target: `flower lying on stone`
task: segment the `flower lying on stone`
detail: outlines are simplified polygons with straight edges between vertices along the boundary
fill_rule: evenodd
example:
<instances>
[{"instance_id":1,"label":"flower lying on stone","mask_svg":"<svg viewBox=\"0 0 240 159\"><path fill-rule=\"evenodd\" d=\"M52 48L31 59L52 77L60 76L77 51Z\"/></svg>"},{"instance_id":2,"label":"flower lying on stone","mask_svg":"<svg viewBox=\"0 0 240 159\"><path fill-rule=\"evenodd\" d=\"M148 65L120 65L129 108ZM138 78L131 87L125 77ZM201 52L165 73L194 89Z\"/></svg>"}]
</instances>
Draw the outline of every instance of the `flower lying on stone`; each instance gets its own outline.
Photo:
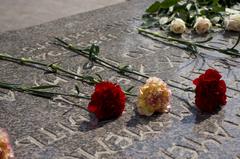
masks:
<instances>
[{"instance_id":1,"label":"flower lying on stone","mask_svg":"<svg viewBox=\"0 0 240 159\"><path fill-rule=\"evenodd\" d=\"M225 25L227 30L234 31L240 31L240 14L234 14L236 15L231 15L227 18L225 20Z\"/></svg>"},{"instance_id":2,"label":"flower lying on stone","mask_svg":"<svg viewBox=\"0 0 240 159\"><path fill-rule=\"evenodd\" d=\"M96 117L99 121L113 119L117 118L122 115L122 113L125 108L125 102L126 98L124 93L119 85L109 82L102 82L97 84L96 84L94 93L92 94L91 99L91 100L88 106L88 110L96 115Z\"/></svg>"},{"instance_id":3,"label":"flower lying on stone","mask_svg":"<svg viewBox=\"0 0 240 159\"><path fill-rule=\"evenodd\" d=\"M12 148L11 148L8 136L5 130L1 129L0 130L0 159L12 159L14 157Z\"/></svg>"},{"instance_id":4,"label":"flower lying on stone","mask_svg":"<svg viewBox=\"0 0 240 159\"><path fill-rule=\"evenodd\" d=\"M198 17L196 20L196 22L194 26L195 29L198 34L202 34L208 32L210 29L212 25L212 24L208 18L204 17Z\"/></svg>"},{"instance_id":5,"label":"flower lying on stone","mask_svg":"<svg viewBox=\"0 0 240 159\"><path fill-rule=\"evenodd\" d=\"M154 112L158 112L162 113L167 112L170 110L170 100L171 92L169 88L168 89L167 84L160 79L156 77L150 77L143 86L140 87L139 92L137 107L137 110L140 115L151 116Z\"/></svg>"},{"instance_id":6,"label":"flower lying on stone","mask_svg":"<svg viewBox=\"0 0 240 159\"><path fill-rule=\"evenodd\" d=\"M185 23L182 19L178 18L174 19L170 24L170 31L176 34L181 34L185 32L186 28Z\"/></svg>"},{"instance_id":7,"label":"flower lying on stone","mask_svg":"<svg viewBox=\"0 0 240 159\"><path fill-rule=\"evenodd\" d=\"M226 85L224 80L220 80L222 76L220 75L218 71L212 69L208 69L205 73L201 75L192 82L196 85L196 91L195 89L196 94L195 99L195 103L197 107L200 111L205 112L212 113L217 111L222 106L226 104L226 98L227 100L226 93Z\"/></svg>"}]
</instances>

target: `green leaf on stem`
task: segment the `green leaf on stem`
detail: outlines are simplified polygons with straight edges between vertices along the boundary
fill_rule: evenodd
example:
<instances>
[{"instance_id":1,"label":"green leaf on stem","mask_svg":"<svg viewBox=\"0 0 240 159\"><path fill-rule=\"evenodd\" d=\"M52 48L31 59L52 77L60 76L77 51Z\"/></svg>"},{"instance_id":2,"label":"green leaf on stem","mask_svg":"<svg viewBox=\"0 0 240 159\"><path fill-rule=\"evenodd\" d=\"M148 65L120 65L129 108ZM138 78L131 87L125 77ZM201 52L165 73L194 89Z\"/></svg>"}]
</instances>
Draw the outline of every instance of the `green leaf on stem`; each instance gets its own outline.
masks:
<instances>
[{"instance_id":1,"label":"green leaf on stem","mask_svg":"<svg viewBox=\"0 0 240 159\"><path fill-rule=\"evenodd\" d=\"M166 9L176 4L182 0L165 0L162 2L157 1L152 4L149 8L147 8L146 12L149 13L154 13L158 11L158 10L162 8L162 9Z\"/></svg>"},{"instance_id":2,"label":"green leaf on stem","mask_svg":"<svg viewBox=\"0 0 240 159\"><path fill-rule=\"evenodd\" d=\"M95 75L99 78L96 80L103 81L103 79L100 74L96 73Z\"/></svg>"},{"instance_id":3,"label":"green leaf on stem","mask_svg":"<svg viewBox=\"0 0 240 159\"><path fill-rule=\"evenodd\" d=\"M13 89L18 87L20 85L18 84L11 84L3 82L0 82L0 88L9 89Z\"/></svg>"},{"instance_id":4,"label":"green leaf on stem","mask_svg":"<svg viewBox=\"0 0 240 159\"><path fill-rule=\"evenodd\" d=\"M177 39L172 37L168 37L160 35L160 33L158 32L149 31L141 28L138 28L139 33L150 38L152 38L152 36L157 37L155 40L162 42L163 41L156 39L158 38L165 39L163 40L171 41L170 44L172 44L172 42L176 42L180 44L184 45L190 50L196 52L194 53L198 53L197 48L202 48L204 49L217 51L221 53L233 56L240 57L240 54L238 50L236 49L222 49L214 47L204 45L200 43L189 41L188 41L181 39Z\"/></svg>"},{"instance_id":5,"label":"green leaf on stem","mask_svg":"<svg viewBox=\"0 0 240 159\"><path fill-rule=\"evenodd\" d=\"M146 14L144 16L143 14L142 21L143 19L143 24L141 26L144 28L149 28L154 27L158 25L159 25L159 23L160 21L156 18L150 15Z\"/></svg>"},{"instance_id":6,"label":"green leaf on stem","mask_svg":"<svg viewBox=\"0 0 240 159\"><path fill-rule=\"evenodd\" d=\"M83 80L87 80L85 82L89 84L89 85L93 85L99 82L98 80L91 76L84 76Z\"/></svg>"},{"instance_id":7,"label":"green leaf on stem","mask_svg":"<svg viewBox=\"0 0 240 159\"><path fill-rule=\"evenodd\" d=\"M116 65L110 63L106 60L103 58L96 56L94 56L94 61L92 62L94 62L108 68L110 68L115 71L117 72L125 75L124 72L129 72L127 73L132 74L143 77L144 78L149 78L148 76L141 73L133 70L132 68L133 67L129 65L127 69L125 67L125 70L121 69L123 67L120 67ZM90 53L89 52L90 47L89 47L86 49L80 49L76 47L71 47L73 48L66 47L62 45L58 45L66 49L83 56L88 58ZM100 81L95 79L94 81L95 83L93 84L95 84ZM85 81L83 82L87 82L89 81ZM100 48L96 49L99 50L99 49ZM69 45L68 43L67 45ZM93 57L93 54L92 55Z\"/></svg>"},{"instance_id":8,"label":"green leaf on stem","mask_svg":"<svg viewBox=\"0 0 240 159\"><path fill-rule=\"evenodd\" d=\"M149 13L153 13L158 11L160 7L161 3L158 1L154 2L151 6L148 6L150 7L146 9L146 12Z\"/></svg>"},{"instance_id":9,"label":"green leaf on stem","mask_svg":"<svg viewBox=\"0 0 240 159\"><path fill-rule=\"evenodd\" d=\"M127 71L132 70L132 66L130 65L125 65L123 66L119 66L119 73L122 74L123 74Z\"/></svg>"},{"instance_id":10,"label":"green leaf on stem","mask_svg":"<svg viewBox=\"0 0 240 159\"><path fill-rule=\"evenodd\" d=\"M55 73L56 73L59 67L56 63L51 63L53 64L48 65L49 70Z\"/></svg>"},{"instance_id":11,"label":"green leaf on stem","mask_svg":"<svg viewBox=\"0 0 240 159\"><path fill-rule=\"evenodd\" d=\"M94 61L96 56L98 56L98 55L100 51L100 49L98 45L94 44L93 44L89 47L88 47L85 49L83 50L89 52L89 60Z\"/></svg>"},{"instance_id":12,"label":"green leaf on stem","mask_svg":"<svg viewBox=\"0 0 240 159\"><path fill-rule=\"evenodd\" d=\"M25 93L36 96L49 99L53 99L56 95L56 94L49 92L44 92L30 91L24 91Z\"/></svg>"},{"instance_id":13,"label":"green leaf on stem","mask_svg":"<svg viewBox=\"0 0 240 159\"><path fill-rule=\"evenodd\" d=\"M161 2L160 7L161 8L168 8L176 4L182 0L163 0L165 1Z\"/></svg>"}]
</instances>

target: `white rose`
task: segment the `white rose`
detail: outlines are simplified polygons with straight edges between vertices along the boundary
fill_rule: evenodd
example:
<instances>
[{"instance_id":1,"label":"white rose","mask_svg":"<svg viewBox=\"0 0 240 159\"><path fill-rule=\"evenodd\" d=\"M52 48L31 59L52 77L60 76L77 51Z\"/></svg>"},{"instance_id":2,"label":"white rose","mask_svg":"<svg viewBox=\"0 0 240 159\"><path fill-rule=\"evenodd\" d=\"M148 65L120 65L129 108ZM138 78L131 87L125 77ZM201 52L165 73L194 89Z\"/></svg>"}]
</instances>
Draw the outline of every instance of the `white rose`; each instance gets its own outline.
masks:
<instances>
[{"instance_id":1,"label":"white rose","mask_svg":"<svg viewBox=\"0 0 240 159\"><path fill-rule=\"evenodd\" d=\"M227 18L225 20L225 26L227 30L236 31L240 31L240 15L238 14L234 14L236 15L231 15Z\"/></svg>"},{"instance_id":2,"label":"white rose","mask_svg":"<svg viewBox=\"0 0 240 159\"><path fill-rule=\"evenodd\" d=\"M185 22L181 19L177 18L173 20L170 25L170 31L174 32L172 33L180 34L184 33L186 29Z\"/></svg>"},{"instance_id":3,"label":"white rose","mask_svg":"<svg viewBox=\"0 0 240 159\"><path fill-rule=\"evenodd\" d=\"M208 18L202 17L198 17L196 20L196 22L194 26L194 28L198 34L202 34L208 32L212 25L212 24Z\"/></svg>"}]
</instances>

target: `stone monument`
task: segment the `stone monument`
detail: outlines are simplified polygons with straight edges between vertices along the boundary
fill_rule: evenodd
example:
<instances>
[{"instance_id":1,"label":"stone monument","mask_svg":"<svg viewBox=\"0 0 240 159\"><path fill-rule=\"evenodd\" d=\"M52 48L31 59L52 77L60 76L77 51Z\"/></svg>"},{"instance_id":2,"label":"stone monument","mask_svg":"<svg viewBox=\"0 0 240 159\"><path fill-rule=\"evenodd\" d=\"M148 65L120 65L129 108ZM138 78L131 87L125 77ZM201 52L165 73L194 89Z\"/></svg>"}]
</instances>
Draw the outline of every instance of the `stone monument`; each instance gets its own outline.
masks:
<instances>
[{"instance_id":1,"label":"stone monument","mask_svg":"<svg viewBox=\"0 0 240 159\"><path fill-rule=\"evenodd\" d=\"M140 86L141 83L122 76L104 67L96 65L90 69L83 68L88 59L53 45L52 42L56 36L76 45L85 46L90 43L98 43L101 48L100 55L110 62L117 64L130 64L137 70L152 76L156 76L180 87L193 86L192 81L207 69L212 67L218 69L223 75L228 87L227 93L228 97L228 103L221 111L213 115L202 114L197 111L193 103L194 99L194 93L188 92L173 88L172 109L170 113L162 114L157 114L149 118L142 117L135 113L135 98L128 98L125 111L119 119L99 125L93 129L89 124L89 115L84 111L70 104L74 102L87 107L87 101L81 100L70 100L60 96L53 101L16 92L0 89L0 127L7 129L17 159L73 159L128 158L139 159L144 158L161 159L181 159L188 158L215 159L240 158L240 102L239 98L240 72L239 59L221 55L213 58L203 56L193 59L186 51L153 40L138 34L136 29L141 23L141 16L148 5L154 1L130 0L120 4L73 16L36 26L20 30L0 33L0 50L17 57L30 57L38 61L57 62L72 71L83 74L101 74L104 79L120 83L129 86ZM64 77L46 74L41 70L4 61L0 61L0 75L1 81L26 84L59 84L64 92L73 90L76 81ZM215 45L230 45L234 43L231 36L219 35L214 37ZM93 88L79 83L81 91L91 95ZM210 54L215 52L205 52Z\"/></svg>"}]
</instances>

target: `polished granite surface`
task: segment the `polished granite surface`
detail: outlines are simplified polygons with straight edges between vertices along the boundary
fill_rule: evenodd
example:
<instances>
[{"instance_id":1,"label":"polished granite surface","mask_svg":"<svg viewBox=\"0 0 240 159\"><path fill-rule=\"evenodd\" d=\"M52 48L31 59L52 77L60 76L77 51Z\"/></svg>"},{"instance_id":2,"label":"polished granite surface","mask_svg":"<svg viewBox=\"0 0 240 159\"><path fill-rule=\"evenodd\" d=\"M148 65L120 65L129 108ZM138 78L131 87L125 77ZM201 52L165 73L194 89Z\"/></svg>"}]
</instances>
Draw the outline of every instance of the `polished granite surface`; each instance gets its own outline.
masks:
<instances>
[{"instance_id":1,"label":"polished granite surface","mask_svg":"<svg viewBox=\"0 0 240 159\"><path fill-rule=\"evenodd\" d=\"M30 57L35 60L51 62L58 62L62 66L76 72L86 74L100 73L104 79L118 82L127 86L135 85L136 87L143 84L120 75L106 68L96 65L89 70L82 66L89 60L53 45L54 36L60 37L67 41L81 46L94 42L99 44L101 48L100 56L115 64L131 64L135 69L152 76L157 76L170 83L182 87L193 86L192 81L207 69L211 67L219 70L227 84L228 104L219 112L212 115L201 114L194 106L194 94L190 92L184 92L178 89L172 88L173 96L171 101L172 109L170 113L164 114L157 114L148 118L142 117L135 113L135 106L136 98L128 98L126 109L122 116L118 119L95 127L91 127L88 113L69 104L73 102L79 103L83 106L87 106L88 102L84 100L68 99L60 96L54 101L40 98L12 91L0 90L0 127L6 128L9 133L17 159L66 159L129 158L138 159L145 158L179 159L190 158L213 159L240 158L240 105L239 94L240 74L239 59L221 55L215 57L203 56L195 59L187 52L178 48L154 41L137 33L136 27L141 24L141 16L144 10L152 1L147 2L143 0L131 0L124 3L90 12L76 15L40 25L16 31L7 32L0 34L0 50L17 57ZM30 84L58 84L63 87L62 92L72 91L76 82L65 77L46 74L41 70L4 61L0 61L0 80L6 82ZM217 34L212 45L231 45L235 42L237 37L233 35ZM90 94L94 88L80 84L81 91ZM215 55L215 52L200 50L204 53ZM136 77L144 83L145 79Z\"/></svg>"}]
</instances>

